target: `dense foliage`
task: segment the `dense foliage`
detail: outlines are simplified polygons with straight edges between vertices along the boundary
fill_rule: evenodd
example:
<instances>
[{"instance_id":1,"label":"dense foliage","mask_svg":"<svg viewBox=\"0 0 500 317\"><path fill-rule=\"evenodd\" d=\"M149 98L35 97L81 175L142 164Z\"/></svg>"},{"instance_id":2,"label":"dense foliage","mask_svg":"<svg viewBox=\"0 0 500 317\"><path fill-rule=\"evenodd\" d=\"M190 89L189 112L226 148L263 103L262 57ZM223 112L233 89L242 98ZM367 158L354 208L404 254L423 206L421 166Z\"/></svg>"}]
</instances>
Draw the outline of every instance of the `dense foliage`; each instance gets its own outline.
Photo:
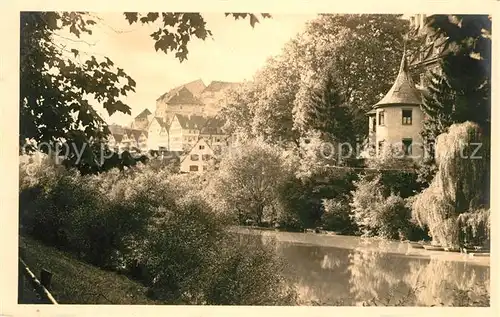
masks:
<instances>
[{"instance_id":1,"label":"dense foliage","mask_svg":"<svg viewBox=\"0 0 500 317\"><path fill-rule=\"evenodd\" d=\"M427 89L428 93L424 95L423 106L422 108L427 118L424 122L422 134L428 150L431 154L430 158L423 166L420 173L422 181L429 183L436 171L435 164L433 158L435 141L439 134L445 133L452 124L470 121L479 125L485 135L489 135L491 120L491 16L481 15L432 15L427 22L430 29L430 36L432 40L444 38L443 47L438 48L444 52L439 65L440 72L431 72Z\"/></svg>"},{"instance_id":2,"label":"dense foliage","mask_svg":"<svg viewBox=\"0 0 500 317\"><path fill-rule=\"evenodd\" d=\"M433 239L439 244L456 247L473 242L483 244L489 242L489 216L490 146L487 138L478 125L470 122L452 125L447 133L440 135L437 140L436 159L438 170L429 187L424 190L413 199L413 213L416 220L422 225L427 225Z\"/></svg>"},{"instance_id":3,"label":"dense foliage","mask_svg":"<svg viewBox=\"0 0 500 317\"><path fill-rule=\"evenodd\" d=\"M45 157L38 161L27 161L20 165L20 221L23 232L49 244L74 253L83 260L100 267L123 272L140 281L149 288L149 296L165 302L179 304L221 304L276 305L293 303L295 297L293 286L282 274L284 265L274 252L273 246L239 238L226 231L226 226L231 223L231 218L213 211L197 193L203 181L190 175L171 175L166 171L153 170L140 165L122 172L116 169L97 175L81 176L77 171L68 170Z\"/></svg>"},{"instance_id":4,"label":"dense foliage","mask_svg":"<svg viewBox=\"0 0 500 317\"><path fill-rule=\"evenodd\" d=\"M228 104L224 106L223 114L228 122L227 127L228 132L238 131L253 137L262 137L268 141L282 145L298 144L301 137L310 130L317 129L334 139L354 143L357 137L362 139L366 133L366 122L365 113L392 85L393 76L387 75L396 73L402 54L404 36L408 28L408 21L402 19L397 15L347 15L325 14L311 21L307 26L305 31L286 44L281 54L270 59L261 71L256 74L252 83L232 95Z\"/></svg>"}]
</instances>

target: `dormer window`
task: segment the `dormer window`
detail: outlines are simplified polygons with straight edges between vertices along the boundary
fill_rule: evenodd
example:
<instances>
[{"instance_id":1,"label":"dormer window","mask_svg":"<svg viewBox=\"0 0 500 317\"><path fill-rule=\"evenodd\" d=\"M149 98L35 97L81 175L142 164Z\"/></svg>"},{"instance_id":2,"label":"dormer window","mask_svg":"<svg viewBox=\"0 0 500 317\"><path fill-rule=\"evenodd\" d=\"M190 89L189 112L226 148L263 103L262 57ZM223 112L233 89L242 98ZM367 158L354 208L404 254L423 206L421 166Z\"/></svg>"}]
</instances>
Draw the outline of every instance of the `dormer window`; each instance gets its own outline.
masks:
<instances>
[{"instance_id":1,"label":"dormer window","mask_svg":"<svg viewBox=\"0 0 500 317\"><path fill-rule=\"evenodd\" d=\"M378 114L378 118L379 126L381 126L385 125L385 122L384 111L380 111Z\"/></svg>"},{"instance_id":2,"label":"dormer window","mask_svg":"<svg viewBox=\"0 0 500 317\"><path fill-rule=\"evenodd\" d=\"M412 110L410 109L403 109L402 112L402 124L405 125L412 125Z\"/></svg>"}]
</instances>

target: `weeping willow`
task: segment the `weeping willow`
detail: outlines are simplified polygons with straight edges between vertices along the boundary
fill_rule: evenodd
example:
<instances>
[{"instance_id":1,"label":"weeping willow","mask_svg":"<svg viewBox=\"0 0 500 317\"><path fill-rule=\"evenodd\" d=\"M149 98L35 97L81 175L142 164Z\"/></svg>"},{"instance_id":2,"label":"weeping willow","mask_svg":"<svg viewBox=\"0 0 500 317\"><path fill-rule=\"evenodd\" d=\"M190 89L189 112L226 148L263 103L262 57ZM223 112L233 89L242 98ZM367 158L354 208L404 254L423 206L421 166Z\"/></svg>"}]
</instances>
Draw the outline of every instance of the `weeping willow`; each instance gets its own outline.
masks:
<instances>
[{"instance_id":1,"label":"weeping willow","mask_svg":"<svg viewBox=\"0 0 500 317\"><path fill-rule=\"evenodd\" d=\"M412 208L413 216L421 226L427 225L434 242L441 245L457 247L467 242L481 237L482 242L489 237L489 184L490 148L488 140L483 136L478 125L470 122L455 124L450 127L447 133L440 135L437 139L435 154L438 170L429 187L413 198Z\"/></svg>"}]
</instances>

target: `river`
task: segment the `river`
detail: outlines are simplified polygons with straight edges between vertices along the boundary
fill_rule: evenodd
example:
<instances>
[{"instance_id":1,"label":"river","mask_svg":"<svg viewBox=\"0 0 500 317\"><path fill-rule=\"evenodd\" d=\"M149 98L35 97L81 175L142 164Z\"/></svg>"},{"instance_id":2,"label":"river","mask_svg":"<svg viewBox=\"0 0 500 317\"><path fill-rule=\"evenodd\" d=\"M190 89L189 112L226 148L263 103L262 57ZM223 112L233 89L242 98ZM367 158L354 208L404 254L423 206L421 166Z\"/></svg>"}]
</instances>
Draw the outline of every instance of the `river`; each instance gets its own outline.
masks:
<instances>
[{"instance_id":1,"label":"river","mask_svg":"<svg viewBox=\"0 0 500 317\"><path fill-rule=\"evenodd\" d=\"M301 303L308 305L330 305L351 306L360 305L405 306L489 306L490 263L489 256L475 257L466 254L424 250L411 248L407 243L388 241L379 239L307 233L295 233L257 230L237 228L237 232L261 238L263 242L271 240L275 241L276 251L287 263L286 273L296 286Z\"/></svg>"}]
</instances>

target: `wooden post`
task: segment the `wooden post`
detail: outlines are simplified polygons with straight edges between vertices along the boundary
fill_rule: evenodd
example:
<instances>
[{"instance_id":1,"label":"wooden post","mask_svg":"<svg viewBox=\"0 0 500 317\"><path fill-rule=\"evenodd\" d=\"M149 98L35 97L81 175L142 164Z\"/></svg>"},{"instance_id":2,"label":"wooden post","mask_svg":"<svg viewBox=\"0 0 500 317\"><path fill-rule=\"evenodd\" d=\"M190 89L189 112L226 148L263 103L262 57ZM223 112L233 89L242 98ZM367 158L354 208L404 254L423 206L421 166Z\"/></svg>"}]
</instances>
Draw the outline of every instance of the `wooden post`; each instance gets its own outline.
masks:
<instances>
[{"instance_id":1,"label":"wooden post","mask_svg":"<svg viewBox=\"0 0 500 317\"><path fill-rule=\"evenodd\" d=\"M22 302L24 298L24 292L25 276L24 267L19 259L18 260L18 303ZM25 247L23 246L18 246L18 258L25 260Z\"/></svg>"},{"instance_id":2,"label":"wooden post","mask_svg":"<svg viewBox=\"0 0 500 317\"><path fill-rule=\"evenodd\" d=\"M49 271L45 269L42 269L41 272L40 277L40 281L43 286L48 290L50 289L50 287L52 276L52 272Z\"/></svg>"}]
</instances>

